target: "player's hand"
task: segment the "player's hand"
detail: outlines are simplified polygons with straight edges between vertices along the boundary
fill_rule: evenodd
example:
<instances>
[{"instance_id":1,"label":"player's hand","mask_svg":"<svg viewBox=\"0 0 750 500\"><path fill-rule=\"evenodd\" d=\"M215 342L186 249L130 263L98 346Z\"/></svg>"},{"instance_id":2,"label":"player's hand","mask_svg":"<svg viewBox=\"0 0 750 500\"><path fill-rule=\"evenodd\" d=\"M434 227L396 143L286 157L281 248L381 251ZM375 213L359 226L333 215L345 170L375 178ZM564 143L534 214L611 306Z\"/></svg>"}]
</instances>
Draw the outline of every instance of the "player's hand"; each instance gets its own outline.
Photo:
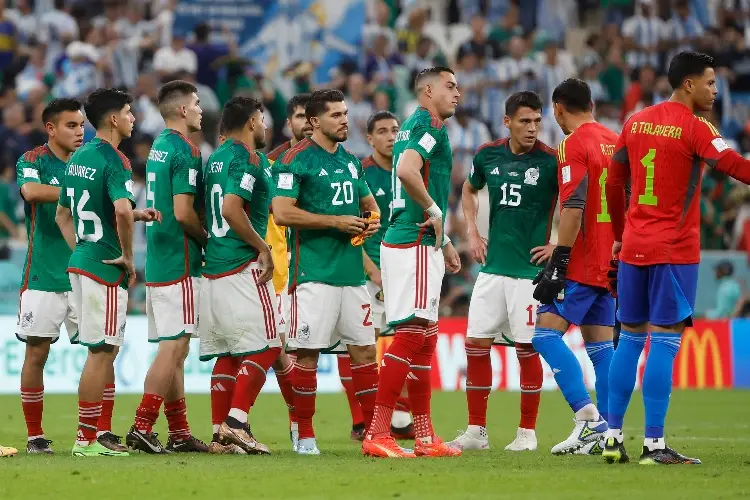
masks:
<instances>
[{"instance_id":1,"label":"player's hand","mask_svg":"<svg viewBox=\"0 0 750 500\"><path fill-rule=\"evenodd\" d=\"M134 218L136 221L147 222L157 222L161 223L162 219L162 215L161 212L153 208L144 208L146 209L134 210Z\"/></svg>"},{"instance_id":2,"label":"player's hand","mask_svg":"<svg viewBox=\"0 0 750 500\"><path fill-rule=\"evenodd\" d=\"M469 235L469 241L471 254L473 259L478 263L484 265L486 262L488 244L488 240L480 235L478 232L471 232Z\"/></svg>"},{"instance_id":3,"label":"player's hand","mask_svg":"<svg viewBox=\"0 0 750 500\"><path fill-rule=\"evenodd\" d=\"M353 216L335 216L334 223L334 228L340 231L348 234L357 235L361 234L367 227L367 221L361 217Z\"/></svg>"},{"instance_id":4,"label":"player's hand","mask_svg":"<svg viewBox=\"0 0 750 500\"><path fill-rule=\"evenodd\" d=\"M128 274L128 285L131 286L135 283L136 275L135 267L133 258L127 258L122 255L115 259L101 261L105 264L114 265L123 268Z\"/></svg>"},{"instance_id":5,"label":"player's hand","mask_svg":"<svg viewBox=\"0 0 750 500\"><path fill-rule=\"evenodd\" d=\"M551 304L556 297L564 288L567 269L570 259L571 247L556 246L544 269L537 275L532 284L537 285L532 296L542 304Z\"/></svg>"},{"instance_id":6,"label":"player's hand","mask_svg":"<svg viewBox=\"0 0 750 500\"><path fill-rule=\"evenodd\" d=\"M377 233L381 229L380 219L379 218L375 219L367 219L367 226L365 230L363 235L365 239L370 237Z\"/></svg>"},{"instance_id":7,"label":"player's hand","mask_svg":"<svg viewBox=\"0 0 750 500\"><path fill-rule=\"evenodd\" d=\"M458 273L461 269L461 260L459 255L455 248L451 242L448 242L443 248L443 253L445 265L447 270L452 274Z\"/></svg>"},{"instance_id":8,"label":"player's hand","mask_svg":"<svg viewBox=\"0 0 750 500\"><path fill-rule=\"evenodd\" d=\"M619 267L619 260L616 254L609 264L609 268L607 272L607 276L608 282L607 287L611 295L615 298L617 298L617 283Z\"/></svg>"},{"instance_id":9,"label":"player's hand","mask_svg":"<svg viewBox=\"0 0 750 500\"><path fill-rule=\"evenodd\" d=\"M615 241L613 244L612 249L612 254L613 258L618 258L618 254L619 254L622 248L622 242Z\"/></svg>"},{"instance_id":10,"label":"player's hand","mask_svg":"<svg viewBox=\"0 0 750 500\"><path fill-rule=\"evenodd\" d=\"M274 264L270 247L266 247L265 249L259 252L258 257L258 263L259 267L262 271L259 277L259 283L264 284L272 279L274 270Z\"/></svg>"},{"instance_id":11,"label":"player's hand","mask_svg":"<svg viewBox=\"0 0 750 500\"><path fill-rule=\"evenodd\" d=\"M372 281L376 286L382 290L383 287L382 282L382 275L380 270L378 269L374 269L368 276L370 281Z\"/></svg>"},{"instance_id":12,"label":"player's hand","mask_svg":"<svg viewBox=\"0 0 750 500\"><path fill-rule=\"evenodd\" d=\"M547 262L551 257L556 246L556 245L548 244L550 245L539 246L532 249L531 252L532 256L530 262L533 264L541 264Z\"/></svg>"},{"instance_id":13,"label":"player's hand","mask_svg":"<svg viewBox=\"0 0 750 500\"><path fill-rule=\"evenodd\" d=\"M435 234L436 241L435 246L435 250L439 250L442 246L443 238L443 223L441 217L430 217L424 222L416 225L421 228L425 228L432 227Z\"/></svg>"}]
</instances>

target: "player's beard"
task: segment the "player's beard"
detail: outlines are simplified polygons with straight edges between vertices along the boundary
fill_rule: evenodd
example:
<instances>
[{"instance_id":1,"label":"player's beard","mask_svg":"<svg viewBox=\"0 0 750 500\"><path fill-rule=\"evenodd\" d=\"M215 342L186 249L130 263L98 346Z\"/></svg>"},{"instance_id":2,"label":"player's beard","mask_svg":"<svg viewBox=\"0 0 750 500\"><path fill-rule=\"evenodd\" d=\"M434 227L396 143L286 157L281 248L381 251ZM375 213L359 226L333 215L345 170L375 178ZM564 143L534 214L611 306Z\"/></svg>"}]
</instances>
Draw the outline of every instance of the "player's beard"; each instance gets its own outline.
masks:
<instances>
[{"instance_id":1,"label":"player's beard","mask_svg":"<svg viewBox=\"0 0 750 500\"><path fill-rule=\"evenodd\" d=\"M266 146L266 142L265 131L262 131L254 136L255 144L255 149L259 150L265 148Z\"/></svg>"},{"instance_id":2,"label":"player's beard","mask_svg":"<svg viewBox=\"0 0 750 500\"><path fill-rule=\"evenodd\" d=\"M348 129L344 129L343 132L324 130L322 130L324 135L333 142L338 142L336 143L345 142L348 138Z\"/></svg>"}]
</instances>

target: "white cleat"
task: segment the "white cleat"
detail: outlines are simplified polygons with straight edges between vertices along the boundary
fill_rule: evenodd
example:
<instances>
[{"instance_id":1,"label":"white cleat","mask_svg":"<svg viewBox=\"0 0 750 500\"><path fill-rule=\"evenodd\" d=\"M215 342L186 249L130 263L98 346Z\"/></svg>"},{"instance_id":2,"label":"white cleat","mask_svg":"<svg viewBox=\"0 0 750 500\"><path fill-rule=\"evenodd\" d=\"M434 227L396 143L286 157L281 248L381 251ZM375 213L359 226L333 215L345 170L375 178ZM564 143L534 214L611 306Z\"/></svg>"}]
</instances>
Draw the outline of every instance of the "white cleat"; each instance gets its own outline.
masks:
<instances>
[{"instance_id":1,"label":"white cleat","mask_svg":"<svg viewBox=\"0 0 750 500\"><path fill-rule=\"evenodd\" d=\"M317 447L315 438L307 438L299 440L297 448L295 451L300 455L320 455L320 451Z\"/></svg>"},{"instance_id":2,"label":"white cleat","mask_svg":"<svg viewBox=\"0 0 750 500\"><path fill-rule=\"evenodd\" d=\"M298 450L299 442L299 438L298 423L293 421L290 425L290 438L292 445L292 450L297 453Z\"/></svg>"},{"instance_id":3,"label":"white cleat","mask_svg":"<svg viewBox=\"0 0 750 500\"><path fill-rule=\"evenodd\" d=\"M601 416L597 422L592 421L574 420L575 426L573 430L567 439L552 448L551 453L556 455L571 454L575 453L576 451L593 442L597 442L603 438L608 428L607 422Z\"/></svg>"},{"instance_id":4,"label":"white cleat","mask_svg":"<svg viewBox=\"0 0 750 500\"><path fill-rule=\"evenodd\" d=\"M447 443L450 447L464 451L469 450L488 450L490 447L487 433L485 427L470 425L466 431L460 432L456 439Z\"/></svg>"},{"instance_id":5,"label":"white cleat","mask_svg":"<svg viewBox=\"0 0 750 500\"><path fill-rule=\"evenodd\" d=\"M516 438L504 448L508 451L532 451L536 450L538 445L534 429L518 428Z\"/></svg>"},{"instance_id":6,"label":"white cleat","mask_svg":"<svg viewBox=\"0 0 750 500\"><path fill-rule=\"evenodd\" d=\"M601 438L603 439L593 441L585 445L574 452L574 454L579 455L596 455L601 456L605 445L605 438Z\"/></svg>"}]
</instances>

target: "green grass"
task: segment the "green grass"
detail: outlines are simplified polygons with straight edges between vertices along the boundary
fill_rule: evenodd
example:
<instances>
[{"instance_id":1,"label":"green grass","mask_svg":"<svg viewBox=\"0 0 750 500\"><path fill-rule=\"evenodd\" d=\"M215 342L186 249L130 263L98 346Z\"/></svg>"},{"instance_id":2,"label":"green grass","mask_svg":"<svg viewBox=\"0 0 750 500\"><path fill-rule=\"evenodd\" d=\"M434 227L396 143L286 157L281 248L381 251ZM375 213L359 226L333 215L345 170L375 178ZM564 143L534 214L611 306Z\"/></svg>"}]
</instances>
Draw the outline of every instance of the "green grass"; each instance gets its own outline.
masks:
<instances>
[{"instance_id":1,"label":"green grass","mask_svg":"<svg viewBox=\"0 0 750 500\"><path fill-rule=\"evenodd\" d=\"M177 455L90 459L69 457L77 421L75 396L48 396L45 402L45 430L58 454L51 457L27 456L22 450L17 457L0 460L0 498L40 499L45 498L208 498L344 498L462 498L568 498L577 499L610 497L623 498L747 498L750 493L750 391L679 392L673 394L668 424L668 442L683 453L703 459L704 466L670 466L606 465L600 457L553 457L548 450L572 430L571 414L559 393L543 393L538 429L539 451L514 454L502 449L513 438L518 419L518 393L494 393L489 400L491 451L468 453L458 459L381 460L362 458L358 444L349 441L348 409L343 394L319 396L316 423L321 457L298 457L289 450L285 411L280 395L261 395L251 415L254 434L275 452L271 457ZM432 400L437 431L450 440L465 424L466 413L464 393L436 393ZM18 398L6 395L0 398L0 443L22 448L25 441L25 428ZM641 449L643 416L640 394L635 394L625 431L627 451L637 459ZM208 396L188 396L188 416L197 437L210 438L210 413ZM115 431L123 435L130 426L139 397L118 395L115 410ZM162 416L156 430L166 437Z\"/></svg>"}]
</instances>

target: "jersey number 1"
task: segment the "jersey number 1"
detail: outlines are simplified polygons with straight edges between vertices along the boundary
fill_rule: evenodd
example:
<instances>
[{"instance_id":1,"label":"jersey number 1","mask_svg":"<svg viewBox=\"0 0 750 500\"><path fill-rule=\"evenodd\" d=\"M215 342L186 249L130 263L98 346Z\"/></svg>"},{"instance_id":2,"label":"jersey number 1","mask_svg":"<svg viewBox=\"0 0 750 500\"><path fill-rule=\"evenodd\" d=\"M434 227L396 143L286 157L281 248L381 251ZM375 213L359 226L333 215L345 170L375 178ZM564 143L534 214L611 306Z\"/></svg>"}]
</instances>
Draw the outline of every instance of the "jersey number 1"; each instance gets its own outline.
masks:
<instances>
[{"instance_id":1,"label":"jersey number 1","mask_svg":"<svg viewBox=\"0 0 750 500\"><path fill-rule=\"evenodd\" d=\"M641 163L646 170L645 183L645 189L644 194L639 195L638 199L638 203L642 205L656 206L658 201L658 197L654 195L655 159L656 153L656 149L649 149L648 153L641 159Z\"/></svg>"}]
</instances>

